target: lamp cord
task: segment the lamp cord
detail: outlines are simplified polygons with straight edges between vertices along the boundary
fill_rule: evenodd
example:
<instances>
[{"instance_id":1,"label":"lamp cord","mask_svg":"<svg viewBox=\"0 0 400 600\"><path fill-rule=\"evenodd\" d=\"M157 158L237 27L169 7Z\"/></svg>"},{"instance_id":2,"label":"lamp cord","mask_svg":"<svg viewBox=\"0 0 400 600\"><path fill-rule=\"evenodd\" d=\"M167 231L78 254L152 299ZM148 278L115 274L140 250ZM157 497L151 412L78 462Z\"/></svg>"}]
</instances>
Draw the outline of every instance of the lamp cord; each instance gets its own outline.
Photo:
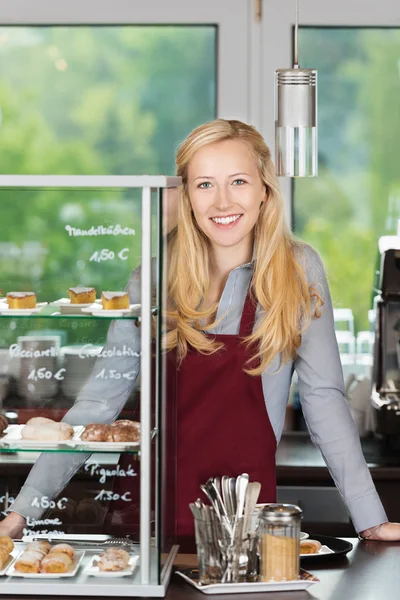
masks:
<instances>
[{"instance_id":1,"label":"lamp cord","mask_svg":"<svg viewBox=\"0 0 400 600\"><path fill-rule=\"evenodd\" d=\"M299 0L296 0L296 14L295 21L294 42L294 68L299 68L298 59L298 32L299 10Z\"/></svg>"}]
</instances>

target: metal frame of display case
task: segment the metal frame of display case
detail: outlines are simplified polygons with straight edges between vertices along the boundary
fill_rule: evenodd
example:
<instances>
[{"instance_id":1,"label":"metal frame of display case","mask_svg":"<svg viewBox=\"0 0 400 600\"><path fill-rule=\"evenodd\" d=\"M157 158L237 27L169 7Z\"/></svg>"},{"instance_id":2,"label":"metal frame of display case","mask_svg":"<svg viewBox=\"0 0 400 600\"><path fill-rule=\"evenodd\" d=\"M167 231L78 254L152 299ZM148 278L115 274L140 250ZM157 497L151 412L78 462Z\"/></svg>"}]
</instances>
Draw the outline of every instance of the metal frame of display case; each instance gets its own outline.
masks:
<instances>
[{"instance_id":1,"label":"metal frame of display case","mask_svg":"<svg viewBox=\"0 0 400 600\"><path fill-rule=\"evenodd\" d=\"M20 579L10 578L6 581L0 581L0 594L64 595L73 596L110 596L143 597L154 596L161 597L165 595L178 547L173 546L159 575L160 579L158 584L151 583L152 569L158 568L157 550L151 548L150 509L151 501L151 341L152 292L151 269L152 254L151 191L181 186L181 178L159 175L155 176L147 175L139 176L77 175L0 175L0 188L111 188L128 189L141 188L142 192L141 289L141 443L140 451L141 461L140 490L140 557L139 566L134 575L133 581L127 577L109 580L86 577L79 571L72 584L72 579Z\"/></svg>"}]
</instances>

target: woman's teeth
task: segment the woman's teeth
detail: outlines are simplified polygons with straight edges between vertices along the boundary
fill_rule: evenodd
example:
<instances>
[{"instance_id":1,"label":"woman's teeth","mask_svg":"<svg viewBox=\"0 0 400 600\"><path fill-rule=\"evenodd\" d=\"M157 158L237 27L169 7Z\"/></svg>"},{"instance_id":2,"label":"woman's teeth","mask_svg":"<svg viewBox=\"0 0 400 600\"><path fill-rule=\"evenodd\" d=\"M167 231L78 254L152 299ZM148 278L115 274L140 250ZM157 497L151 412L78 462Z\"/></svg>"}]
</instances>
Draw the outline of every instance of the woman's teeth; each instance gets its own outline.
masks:
<instances>
[{"instance_id":1,"label":"woman's teeth","mask_svg":"<svg viewBox=\"0 0 400 600\"><path fill-rule=\"evenodd\" d=\"M240 217L242 215L238 214L240 215L230 216L232 217L215 218L211 218L215 223L222 224L228 224L237 221Z\"/></svg>"}]
</instances>

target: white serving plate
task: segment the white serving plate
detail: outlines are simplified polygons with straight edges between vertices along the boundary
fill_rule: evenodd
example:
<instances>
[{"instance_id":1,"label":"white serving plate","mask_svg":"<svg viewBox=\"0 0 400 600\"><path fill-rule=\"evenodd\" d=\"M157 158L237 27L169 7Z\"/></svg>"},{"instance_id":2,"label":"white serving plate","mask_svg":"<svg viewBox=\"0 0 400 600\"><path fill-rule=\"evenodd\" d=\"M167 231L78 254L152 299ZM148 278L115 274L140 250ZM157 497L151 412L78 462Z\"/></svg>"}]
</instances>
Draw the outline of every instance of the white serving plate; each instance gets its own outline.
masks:
<instances>
[{"instance_id":1,"label":"white serving plate","mask_svg":"<svg viewBox=\"0 0 400 600\"><path fill-rule=\"evenodd\" d=\"M90 304L87 308L83 308L81 312L91 314L94 316L112 317L119 316L127 315L141 308L141 304L130 304L130 307L127 309L123 309L107 310L103 309L102 304Z\"/></svg>"},{"instance_id":2,"label":"white serving plate","mask_svg":"<svg viewBox=\"0 0 400 600\"><path fill-rule=\"evenodd\" d=\"M0 314L6 314L12 316L24 316L33 314L37 314L41 309L42 307L47 305L47 302L43 302L37 303L35 308L31 308L21 309L23 308L15 309L10 309L6 302L0 302Z\"/></svg>"},{"instance_id":3,"label":"white serving plate","mask_svg":"<svg viewBox=\"0 0 400 600\"><path fill-rule=\"evenodd\" d=\"M68 445L78 448L80 447L97 452L99 452L102 450L109 450L122 451L126 449L132 448L136 448L140 447L140 442L100 442L81 440L80 436L84 429L79 433L79 436L67 441Z\"/></svg>"},{"instance_id":4,"label":"white serving plate","mask_svg":"<svg viewBox=\"0 0 400 600\"><path fill-rule=\"evenodd\" d=\"M69 298L61 298L57 300L50 303L51 306L68 307L73 308L71 307L82 308L87 307L91 305L93 303L76 303L72 304ZM100 303L101 301L100 299L96 299L95 303Z\"/></svg>"},{"instance_id":5,"label":"white serving plate","mask_svg":"<svg viewBox=\"0 0 400 600\"><path fill-rule=\"evenodd\" d=\"M23 439L21 435L22 429L25 425L9 425L5 431L5 435L0 440L0 445L15 446L19 448L39 449L46 448L56 448L61 445L65 445L70 442L73 442L74 439L78 439L83 430L84 426L77 426L73 427L74 431L74 437L70 440L60 440L58 441L54 440L50 441L48 440L44 441Z\"/></svg>"},{"instance_id":6,"label":"white serving plate","mask_svg":"<svg viewBox=\"0 0 400 600\"><path fill-rule=\"evenodd\" d=\"M77 572L86 551L77 551L71 569L65 573L25 573L19 572L14 570L15 560L12 564L8 569L6 573L8 576L17 577L27 578L42 579L44 578L49 579L56 579L69 577L73 577ZM25 551L21 551L18 556L19 556Z\"/></svg>"},{"instance_id":7,"label":"white serving plate","mask_svg":"<svg viewBox=\"0 0 400 600\"><path fill-rule=\"evenodd\" d=\"M100 571L99 567L93 565L93 561L97 561L100 559L100 555L95 555L90 563L84 568L83 573L90 576L106 578L116 578L128 576L132 575L138 563L139 559L139 555L131 556L129 562L129 568L121 571Z\"/></svg>"},{"instance_id":8,"label":"white serving plate","mask_svg":"<svg viewBox=\"0 0 400 600\"><path fill-rule=\"evenodd\" d=\"M8 559L3 568L3 569L0 570L0 576L1 576L5 575L7 571L12 564L15 560L18 555L19 555L20 551L15 549L10 553L10 554Z\"/></svg>"},{"instance_id":9,"label":"white serving plate","mask_svg":"<svg viewBox=\"0 0 400 600\"><path fill-rule=\"evenodd\" d=\"M333 554L335 553L332 549L325 545L322 545L320 549L317 553L308 554L304 554L300 553L300 557L305 557L310 558L312 557L319 556L327 554Z\"/></svg>"},{"instance_id":10,"label":"white serving plate","mask_svg":"<svg viewBox=\"0 0 400 600\"><path fill-rule=\"evenodd\" d=\"M305 532L300 532L300 541L304 540L309 538L309 534Z\"/></svg>"},{"instance_id":11,"label":"white serving plate","mask_svg":"<svg viewBox=\"0 0 400 600\"><path fill-rule=\"evenodd\" d=\"M227 594L254 593L288 591L296 591L305 590L314 584L319 582L318 580L306 579L299 579L294 581L274 582L260 582L248 583L249 582L240 583L200 585L185 574L179 571L175 572L180 576L188 583L204 594Z\"/></svg>"}]
</instances>

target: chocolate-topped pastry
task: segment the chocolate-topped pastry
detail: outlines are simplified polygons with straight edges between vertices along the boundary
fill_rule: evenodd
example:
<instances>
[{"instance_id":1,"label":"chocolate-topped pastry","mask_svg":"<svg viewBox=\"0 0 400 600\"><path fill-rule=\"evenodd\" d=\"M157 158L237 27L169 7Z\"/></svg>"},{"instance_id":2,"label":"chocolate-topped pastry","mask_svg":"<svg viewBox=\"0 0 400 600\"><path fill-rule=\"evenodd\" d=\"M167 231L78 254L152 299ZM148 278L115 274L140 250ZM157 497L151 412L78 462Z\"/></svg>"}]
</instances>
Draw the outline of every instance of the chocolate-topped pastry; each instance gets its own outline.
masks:
<instances>
[{"instance_id":1,"label":"chocolate-topped pastry","mask_svg":"<svg viewBox=\"0 0 400 600\"><path fill-rule=\"evenodd\" d=\"M111 425L110 430L109 441L120 442L136 442L140 441L140 423L135 421L125 420L120 420L115 422Z\"/></svg>"},{"instance_id":2,"label":"chocolate-topped pastry","mask_svg":"<svg viewBox=\"0 0 400 600\"><path fill-rule=\"evenodd\" d=\"M7 418L3 415L0 415L0 434L1 434L6 430L8 426L8 422Z\"/></svg>"},{"instance_id":3,"label":"chocolate-topped pastry","mask_svg":"<svg viewBox=\"0 0 400 600\"><path fill-rule=\"evenodd\" d=\"M81 435L82 440L90 441L103 442L108 441L108 435L110 426L106 424L99 424L93 423L87 425Z\"/></svg>"}]
</instances>

